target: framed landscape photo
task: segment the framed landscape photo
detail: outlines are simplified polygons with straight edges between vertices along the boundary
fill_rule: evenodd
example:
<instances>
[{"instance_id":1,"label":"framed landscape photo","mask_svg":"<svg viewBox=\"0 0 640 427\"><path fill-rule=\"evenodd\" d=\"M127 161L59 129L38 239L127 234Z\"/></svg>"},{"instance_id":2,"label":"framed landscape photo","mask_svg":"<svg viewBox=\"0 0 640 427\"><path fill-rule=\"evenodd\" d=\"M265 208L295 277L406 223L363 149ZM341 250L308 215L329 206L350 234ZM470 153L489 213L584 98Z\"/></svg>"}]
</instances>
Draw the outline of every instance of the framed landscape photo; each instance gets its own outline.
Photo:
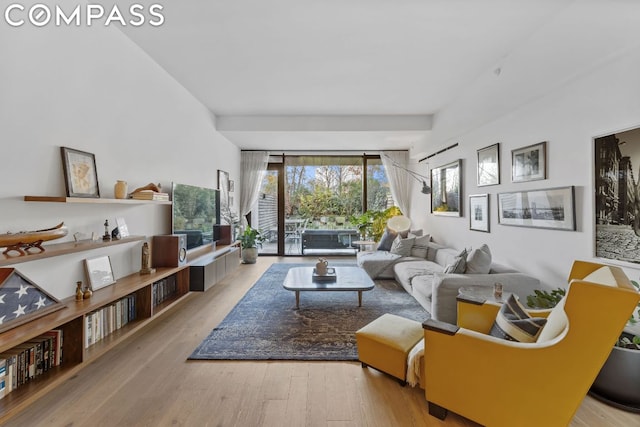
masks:
<instances>
[{"instance_id":1,"label":"framed landscape photo","mask_svg":"<svg viewBox=\"0 0 640 427\"><path fill-rule=\"evenodd\" d=\"M65 147L61 147L61 151L67 197L75 197L98 198L100 197L95 159L93 154Z\"/></svg>"},{"instance_id":2,"label":"framed landscape photo","mask_svg":"<svg viewBox=\"0 0 640 427\"><path fill-rule=\"evenodd\" d=\"M504 193L498 193L498 223L504 225L541 228L572 231L576 231L575 210L575 193L574 186L536 190Z\"/></svg>"},{"instance_id":3,"label":"framed landscape photo","mask_svg":"<svg viewBox=\"0 0 640 427\"><path fill-rule=\"evenodd\" d=\"M477 186L487 186L500 184L500 175L499 152L499 142L490 146L477 150Z\"/></svg>"},{"instance_id":4,"label":"framed landscape photo","mask_svg":"<svg viewBox=\"0 0 640 427\"><path fill-rule=\"evenodd\" d=\"M110 258L107 256L101 256L99 257L85 260L85 268L88 282L91 287L91 289L96 290L115 283Z\"/></svg>"},{"instance_id":5,"label":"framed landscape photo","mask_svg":"<svg viewBox=\"0 0 640 427\"><path fill-rule=\"evenodd\" d=\"M512 151L512 182L522 182L546 179L547 160L546 155L547 142L540 143L517 149Z\"/></svg>"},{"instance_id":6,"label":"framed landscape photo","mask_svg":"<svg viewBox=\"0 0 640 427\"><path fill-rule=\"evenodd\" d=\"M432 190L431 205L431 211L434 215L451 216L461 216L461 183L462 159L458 160L431 170L431 186Z\"/></svg>"},{"instance_id":7,"label":"framed landscape photo","mask_svg":"<svg viewBox=\"0 0 640 427\"><path fill-rule=\"evenodd\" d=\"M469 208L470 226L470 230L486 232L489 232L489 194L469 195Z\"/></svg>"}]
</instances>

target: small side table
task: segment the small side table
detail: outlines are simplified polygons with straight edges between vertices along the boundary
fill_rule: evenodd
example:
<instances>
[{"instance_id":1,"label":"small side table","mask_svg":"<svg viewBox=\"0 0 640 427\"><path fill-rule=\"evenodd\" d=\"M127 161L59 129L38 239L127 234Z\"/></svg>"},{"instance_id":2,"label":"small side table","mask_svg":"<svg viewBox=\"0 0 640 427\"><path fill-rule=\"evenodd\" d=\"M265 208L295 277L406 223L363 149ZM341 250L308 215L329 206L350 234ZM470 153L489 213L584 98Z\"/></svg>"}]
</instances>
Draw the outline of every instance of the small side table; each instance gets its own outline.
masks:
<instances>
[{"instance_id":1,"label":"small side table","mask_svg":"<svg viewBox=\"0 0 640 427\"><path fill-rule=\"evenodd\" d=\"M353 245L357 245L359 246L359 250L362 251L366 250L367 245L368 246L373 247L376 243L375 241L363 240L358 240L352 242Z\"/></svg>"},{"instance_id":2,"label":"small side table","mask_svg":"<svg viewBox=\"0 0 640 427\"><path fill-rule=\"evenodd\" d=\"M488 302L496 304L502 304L508 300L512 293L508 292L503 292L501 297L496 297L492 286L470 286L468 287L461 287L458 291L459 293L457 297L458 301L463 300L467 302L481 304Z\"/></svg>"}]
</instances>

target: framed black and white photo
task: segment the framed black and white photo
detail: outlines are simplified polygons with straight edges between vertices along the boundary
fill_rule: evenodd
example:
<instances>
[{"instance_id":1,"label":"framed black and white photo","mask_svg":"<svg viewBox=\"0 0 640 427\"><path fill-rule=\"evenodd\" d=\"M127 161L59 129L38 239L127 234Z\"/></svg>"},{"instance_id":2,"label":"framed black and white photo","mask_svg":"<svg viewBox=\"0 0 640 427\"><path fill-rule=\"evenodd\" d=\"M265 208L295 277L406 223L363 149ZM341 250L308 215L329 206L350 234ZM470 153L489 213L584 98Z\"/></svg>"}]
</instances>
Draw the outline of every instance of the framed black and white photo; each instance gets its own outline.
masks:
<instances>
[{"instance_id":1,"label":"framed black and white photo","mask_svg":"<svg viewBox=\"0 0 640 427\"><path fill-rule=\"evenodd\" d=\"M107 255L85 260L85 269L88 281L91 289L96 290L115 283L110 259Z\"/></svg>"},{"instance_id":2,"label":"framed black and white photo","mask_svg":"<svg viewBox=\"0 0 640 427\"><path fill-rule=\"evenodd\" d=\"M498 224L506 225L576 231L574 186L536 190L502 193L498 193Z\"/></svg>"},{"instance_id":3,"label":"framed black and white photo","mask_svg":"<svg viewBox=\"0 0 640 427\"><path fill-rule=\"evenodd\" d=\"M470 226L470 230L486 232L489 232L489 194L469 195L469 208Z\"/></svg>"},{"instance_id":4,"label":"framed black and white photo","mask_svg":"<svg viewBox=\"0 0 640 427\"><path fill-rule=\"evenodd\" d=\"M67 197L75 197L98 198L100 197L95 157L93 154L65 147L61 147L61 151Z\"/></svg>"},{"instance_id":5,"label":"framed black and white photo","mask_svg":"<svg viewBox=\"0 0 640 427\"><path fill-rule=\"evenodd\" d=\"M594 187L593 191L595 204L594 218L595 226L595 256L612 260L622 261L636 264L640 264L640 177L639 169L640 163L640 127L626 130L594 138Z\"/></svg>"},{"instance_id":6,"label":"framed black and white photo","mask_svg":"<svg viewBox=\"0 0 640 427\"><path fill-rule=\"evenodd\" d=\"M461 183L462 159L458 160L431 170L431 186L432 190L431 205L431 211L434 215L451 216L461 216Z\"/></svg>"},{"instance_id":7,"label":"framed black and white photo","mask_svg":"<svg viewBox=\"0 0 640 427\"><path fill-rule=\"evenodd\" d=\"M547 160L546 151L546 141L536 144L520 148L512 151L512 182L522 182L546 179Z\"/></svg>"},{"instance_id":8,"label":"framed black and white photo","mask_svg":"<svg viewBox=\"0 0 640 427\"><path fill-rule=\"evenodd\" d=\"M218 189L220 192L220 208L221 212L225 212L229 210L231 206L229 202L229 189L230 181L228 172L222 170L218 170Z\"/></svg>"},{"instance_id":9,"label":"framed black and white photo","mask_svg":"<svg viewBox=\"0 0 640 427\"><path fill-rule=\"evenodd\" d=\"M490 146L477 150L477 186L487 186L500 184L500 175L499 152L499 142Z\"/></svg>"}]
</instances>

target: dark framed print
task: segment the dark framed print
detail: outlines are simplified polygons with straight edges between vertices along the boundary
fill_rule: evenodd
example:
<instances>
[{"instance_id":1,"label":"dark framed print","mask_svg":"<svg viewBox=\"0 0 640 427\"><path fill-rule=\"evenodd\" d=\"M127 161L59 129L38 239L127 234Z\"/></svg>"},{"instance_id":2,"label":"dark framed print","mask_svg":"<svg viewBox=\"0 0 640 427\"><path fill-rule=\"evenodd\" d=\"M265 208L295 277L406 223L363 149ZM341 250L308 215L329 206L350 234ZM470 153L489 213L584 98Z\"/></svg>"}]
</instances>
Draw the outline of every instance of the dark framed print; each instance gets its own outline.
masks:
<instances>
[{"instance_id":1,"label":"dark framed print","mask_svg":"<svg viewBox=\"0 0 640 427\"><path fill-rule=\"evenodd\" d=\"M470 226L470 230L486 232L489 232L489 194L469 195L469 208Z\"/></svg>"},{"instance_id":2,"label":"dark framed print","mask_svg":"<svg viewBox=\"0 0 640 427\"><path fill-rule=\"evenodd\" d=\"M222 170L218 170L218 189L220 192L220 208L221 212L227 212L231 205L229 202L229 184L230 186L229 173Z\"/></svg>"},{"instance_id":3,"label":"dark framed print","mask_svg":"<svg viewBox=\"0 0 640 427\"><path fill-rule=\"evenodd\" d=\"M462 159L458 160L431 170L431 186L432 190L431 207L431 211L434 215L451 216L461 216L461 183Z\"/></svg>"},{"instance_id":4,"label":"dark framed print","mask_svg":"<svg viewBox=\"0 0 640 427\"><path fill-rule=\"evenodd\" d=\"M536 190L502 193L498 193L498 224L506 225L576 231L575 212L575 194L574 186Z\"/></svg>"},{"instance_id":5,"label":"dark framed print","mask_svg":"<svg viewBox=\"0 0 640 427\"><path fill-rule=\"evenodd\" d=\"M67 197L77 197L98 198L100 197L95 157L93 154L65 147L61 147L61 151Z\"/></svg>"},{"instance_id":6,"label":"dark framed print","mask_svg":"<svg viewBox=\"0 0 640 427\"><path fill-rule=\"evenodd\" d=\"M640 198L640 176L637 171L640 164L640 126L594 138L594 181L593 194L595 203L594 210L595 234L595 256L617 261L640 264Z\"/></svg>"},{"instance_id":7,"label":"dark framed print","mask_svg":"<svg viewBox=\"0 0 640 427\"><path fill-rule=\"evenodd\" d=\"M512 151L512 182L522 182L546 179L547 159L546 152L547 145L546 141L540 143L520 148Z\"/></svg>"},{"instance_id":8,"label":"dark framed print","mask_svg":"<svg viewBox=\"0 0 640 427\"><path fill-rule=\"evenodd\" d=\"M487 186L500 184L500 175L499 152L499 142L490 146L477 150L477 186Z\"/></svg>"}]
</instances>

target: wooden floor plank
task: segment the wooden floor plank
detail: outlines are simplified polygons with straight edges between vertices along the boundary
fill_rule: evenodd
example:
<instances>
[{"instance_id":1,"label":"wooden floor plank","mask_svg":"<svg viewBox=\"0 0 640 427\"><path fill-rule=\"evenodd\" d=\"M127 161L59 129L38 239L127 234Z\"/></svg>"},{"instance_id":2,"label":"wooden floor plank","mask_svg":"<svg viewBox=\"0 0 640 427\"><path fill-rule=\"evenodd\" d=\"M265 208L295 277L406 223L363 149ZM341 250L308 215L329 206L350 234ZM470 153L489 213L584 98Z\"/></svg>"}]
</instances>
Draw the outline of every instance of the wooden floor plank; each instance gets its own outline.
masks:
<instances>
[{"instance_id":1,"label":"wooden floor plank","mask_svg":"<svg viewBox=\"0 0 640 427\"><path fill-rule=\"evenodd\" d=\"M400 386L393 378L371 369L363 369L358 362L327 362L187 361L188 357L195 348L227 314L273 262L310 262L301 258L260 257L255 265L240 265L235 273L206 292L191 295L185 301L91 364L47 395L7 422L5 426L198 426L245 427L271 425L277 426L386 427L393 425L412 426L477 426L472 422L452 413L443 422L428 415L423 390ZM640 416L608 406L587 395L570 427L617 427L640 426Z\"/></svg>"}]
</instances>

